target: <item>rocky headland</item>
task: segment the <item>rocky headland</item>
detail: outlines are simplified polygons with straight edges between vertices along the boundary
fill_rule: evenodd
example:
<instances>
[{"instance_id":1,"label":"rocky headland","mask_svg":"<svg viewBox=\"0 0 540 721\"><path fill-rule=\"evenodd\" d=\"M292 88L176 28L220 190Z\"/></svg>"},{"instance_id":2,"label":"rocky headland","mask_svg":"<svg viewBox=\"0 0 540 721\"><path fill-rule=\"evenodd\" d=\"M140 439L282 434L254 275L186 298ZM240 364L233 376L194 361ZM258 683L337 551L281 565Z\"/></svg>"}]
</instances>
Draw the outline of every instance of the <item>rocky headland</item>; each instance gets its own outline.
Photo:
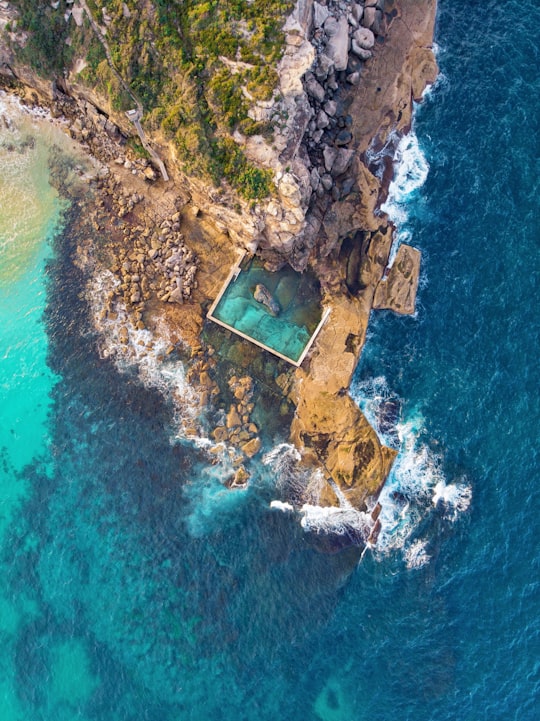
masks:
<instances>
[{"instance_id":1,"label":"rocky headland","mask_svg":"<svg viewBox=\"0 0 540 721\"><path fill-rule=\"evenodd\" d=\"M251 163L271 173L273 185L270 197L247 202L224 182L217 186L186 172L161 132L146 132L153 154L139 152L134 122L81 82L77 70L84 58L77 58L70 72L52 78L41 76L19 60L13 46L24 41L16 34L17 3L0 2L0 82L6 90L16 93L27 103L47 106L68 133L100 163L88 198L75 199L84 211L79 219L77 261L86 270L96 306L94 316L97 329L113 338L106 351L136 361L154 352L162 361L183 363L192 393L190 412L178 419L183 437L208 438L208 452L231 462L223 480L232 487L247 483L251 461L264 447L263 426L276 429L301 452L302 464L322 470L315 501L320 505L372 512L397 451L385 447L347 392L363 346L371 309L382 308L403 314L413 314L420 266L420 251L401 244L389 268L394 230L380 207L386 198L397 144L412 125L412 105L438 74L432 48L436 0L364 0L360 2L298 0L284 23L284 50L277 67L278 87L270 100L251 101L249 114L254 122L273 123L272 139L235 129L233 138ZM300 272L309 267L320 281L323 306L332 311L302 367L296 369L209 325L204 316L241 250L257 254L271 270L287 263ZM69 3L72 22L81 20L86 3ZM165 163L167 182L154 155Z\"/></svg>"}]
</instances>

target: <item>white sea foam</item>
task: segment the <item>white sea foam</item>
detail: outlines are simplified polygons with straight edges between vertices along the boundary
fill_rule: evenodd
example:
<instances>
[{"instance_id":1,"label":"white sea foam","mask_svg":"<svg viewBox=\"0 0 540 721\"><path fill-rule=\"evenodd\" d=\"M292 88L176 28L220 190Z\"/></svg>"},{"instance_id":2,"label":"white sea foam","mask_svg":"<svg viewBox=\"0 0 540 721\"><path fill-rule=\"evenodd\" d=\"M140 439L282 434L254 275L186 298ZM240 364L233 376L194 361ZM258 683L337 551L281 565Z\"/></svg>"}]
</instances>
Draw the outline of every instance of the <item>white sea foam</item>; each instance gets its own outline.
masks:
<instances>
[{"instance_id":1,"label":"white sea foam","mask_svg":"<svg viewBox=\"0 0 540 721\"><path fill-rule=\"evenodd\" d=\"M294 512L294 507L290 503L284 502L277 500L273 500L270 504L270 508L283 511L281 512Z\"/></svg>"},{"instance_id":2,"label":"white sea foam","mask_svg":"<svg viewBox=\"0 0 540 721\"><path fill-rule=\"evenodd\" d=\"M444 509L445 517L453 521L455 521L460 514L468 509L471 503L472 493L470 486L465 483L453 483L446 485L443 479L436 484L433 492L432 501L435 507L441 506Z\"/></svg>"},{"instance_id":3,"label":"white sea foam","mask_svg":"<svg viewBox=\"0 0 540 721\"><path fill-rule=\"evenodd\" d=\"M168 399L172 401L175 409L175 424L181 434L188 427L194 427L200 409L199 396L187 381L183 364L177 360L169 360L166 353L170 342L166 327L160 328L156 337L149 330L140 330L135 327L124 304L117 300L111 309L116 316L113 320L109 315L104 315L103 310L107 307L108 299L119 282L110 271L95 273L89 283L87 295L96 327L100 334L99 349L102 357L112 359L121 371L136 371L144 384L157 389ZM200 447L211 444L210 440L203 437L197 439Z\"/></svg>"},{"instance_id":4,"label":"white sea foam","mask_svg":"<svg viewBox=\"0 0 540 721\"><path fill-rule=\"evenodd\" d=\"M369 515L353 508L322 507L317 505L304 504L301 509L302 518L300 523L304 529L310 532L342 536L359 535L366 541L370 534L373 524Z\"/></svg>"},{"instance_id":5,"label":"white sea foam","mask_svg":"<svg viewBox=\"0 0 540 721\"><path fill-rule=\"evenodd\" d=\"M297 505L308 502L314 503L318 500L322 488L325 482L322 472L318 469L314 470L303 465L301 455L294 445L287 443L279 443L262 457L262 464L272 471L269 480L275 489L281 493L287 500Z\"/></svg>"},{"instance_id":6,"label":"white sea foam","mask_svg":"<svg viewBox=\"0 0 540 721\"><path fill-rule=\"evenodd\" d=\"M401 139L397 147L394 164L394 177L390 184L388 198L381 208L398 227L407 222L408 214L406 206L411 200L413 196L425 183L429 170L429 165L420 147L418 139L413 130Z\"/></svg>"},{"instance_id":7,"label":"white sea foam","mask_svg":"<svg viewBox=\"0 0 540 721\"><path fill-rule=\"evenodd\" d=\"M404 556L406 563L408 569L415 569L425 566L429 562L430 558L426 550L427 542L419 539L413 541L404 552Z\"/></svg>"},{"instance_id":8,"label":"white sea foam","mask_svg":"<svg viewBox=\"0 0 540 721\"><path fill-rule=\"evenodd\" d=\"M382 508L380 515L381 528L375 548L375 555L383 556L401 551L408 568L417 567L429 562L429 556L421 551L416 536L430 514L442 512L445 519L454 521L469 507L472 493L470 486L463 479L455 483L447 483L443 470L443 458L427 444L423 415L419 412L410 413L407 418L396 423L394 435L380 434L379 414L388 398L394 397L385 378L381 376L353 384L351 393L381 437L381 441L389 445L393 442L399 452L379 498Z\"/></svg>"}]
</instances>

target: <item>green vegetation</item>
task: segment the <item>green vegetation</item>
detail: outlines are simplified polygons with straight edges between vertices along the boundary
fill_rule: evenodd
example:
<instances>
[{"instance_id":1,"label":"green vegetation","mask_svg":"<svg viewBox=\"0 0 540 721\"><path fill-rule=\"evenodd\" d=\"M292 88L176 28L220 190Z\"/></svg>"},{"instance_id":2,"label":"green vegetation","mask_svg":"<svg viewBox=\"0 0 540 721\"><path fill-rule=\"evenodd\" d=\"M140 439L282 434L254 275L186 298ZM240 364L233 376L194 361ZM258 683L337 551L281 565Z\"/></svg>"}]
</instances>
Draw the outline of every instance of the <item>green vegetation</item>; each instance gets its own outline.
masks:
<instances>
[{"instance_id":1,"label":"green vegetation","mask_svg":"<svg viewBox=\"0 0 540 721\"><path fill-rule=\"evenodd\" d=\"M151 130L159 130L174 143L178 157L189 172L212 178L218 184L223 177L247 199L263 198L271 189L269 173L251 166L230 137L236 129L247 135L259 133L271 138L271 126L252 121L247 114L250 101L271 99L277 85L276 67L282 52L284 39L281 28L294 0L158 0L86 0L96 21L107 26L107 38L116 69L141 101L145 111L145 122ZM128 109L130 102L108 65L102 48L93 35L86 18L81 29L72 20L63 21L67 6L63 0L55 11L47 0L12 0L21 12L19 27L29 33L29 40L20 55L42 74L59 73L78 57L85 57L87 64L79 77L99 92L107 94L116 110Z\"/></svg>"}]
</instances>

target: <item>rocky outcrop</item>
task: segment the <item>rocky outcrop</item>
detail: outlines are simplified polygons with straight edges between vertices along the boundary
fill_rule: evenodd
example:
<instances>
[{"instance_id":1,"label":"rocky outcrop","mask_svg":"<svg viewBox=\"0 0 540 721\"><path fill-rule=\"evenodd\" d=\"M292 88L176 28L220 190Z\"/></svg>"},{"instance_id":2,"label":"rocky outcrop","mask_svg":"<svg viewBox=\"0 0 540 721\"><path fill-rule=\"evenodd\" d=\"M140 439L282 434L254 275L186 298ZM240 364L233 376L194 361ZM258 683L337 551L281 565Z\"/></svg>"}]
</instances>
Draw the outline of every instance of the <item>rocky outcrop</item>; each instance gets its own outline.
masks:
<instances>
[{"instance_id":1,"label":"rocky outcrop","mask_svg":"<svg viewBox=\"0 0 540 721\"><path fill-rule=\"evenodd\" d=\"M395 259L386 277L380 281L376 289L373 305L374 309L389 309L400 314L409 315L415 313L415 302L420 270L421 253L416 249L403 243L398 249Z\"/></svg>"}]
</instances>

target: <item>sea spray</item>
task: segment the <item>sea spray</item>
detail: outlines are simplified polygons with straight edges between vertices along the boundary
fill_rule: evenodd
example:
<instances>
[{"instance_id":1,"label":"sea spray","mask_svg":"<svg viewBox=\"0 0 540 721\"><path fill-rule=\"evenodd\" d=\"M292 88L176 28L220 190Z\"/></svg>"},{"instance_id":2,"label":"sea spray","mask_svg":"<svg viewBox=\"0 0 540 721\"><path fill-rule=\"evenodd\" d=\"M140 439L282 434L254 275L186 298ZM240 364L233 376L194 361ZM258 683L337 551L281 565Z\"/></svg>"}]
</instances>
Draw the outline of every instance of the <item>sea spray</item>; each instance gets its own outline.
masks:
<instances>
[{"instance_id":1,"label":"sea spray","mask_svg":"<svg viewBox=\"0 0 540 721\"><path fill-rule=\"evenodd\" d=\"M429 171L429 165L420 145L417 135L412 129L408 134L402 137L397 146L394 161L394 176L390 184L387 200L381 206L381 211L386 213L394 224L396 229L388 263L389 267L393 264L400 244L412 241L412 233L408 224L412 209L412 202L418 200L418 193L426 181Z\"/></svg>"},{"instance_id":2,"label":"sea spray","mask_svg":"<svg viewBox=\"0 0 540 721\"><path fill-rule=\"evenodd\" d=\"M100 272L94 272L87 285L87 296L94 325L99 334L98 347L102 358L111 358L121 372L136 371L142 383L158 389L169 400L173 403L175 415L174 422L178 434L195 425L201 410L198 394L187 381L183 364L177 360L168 360L166 351L170 345L167 330L163 323L156 335L147 330L140 330L136 328L123 302L116 300L111 308L112 314L105 312L108 303L119 283L110 271L105 270Z\"/></svg>"}]
</instances>

